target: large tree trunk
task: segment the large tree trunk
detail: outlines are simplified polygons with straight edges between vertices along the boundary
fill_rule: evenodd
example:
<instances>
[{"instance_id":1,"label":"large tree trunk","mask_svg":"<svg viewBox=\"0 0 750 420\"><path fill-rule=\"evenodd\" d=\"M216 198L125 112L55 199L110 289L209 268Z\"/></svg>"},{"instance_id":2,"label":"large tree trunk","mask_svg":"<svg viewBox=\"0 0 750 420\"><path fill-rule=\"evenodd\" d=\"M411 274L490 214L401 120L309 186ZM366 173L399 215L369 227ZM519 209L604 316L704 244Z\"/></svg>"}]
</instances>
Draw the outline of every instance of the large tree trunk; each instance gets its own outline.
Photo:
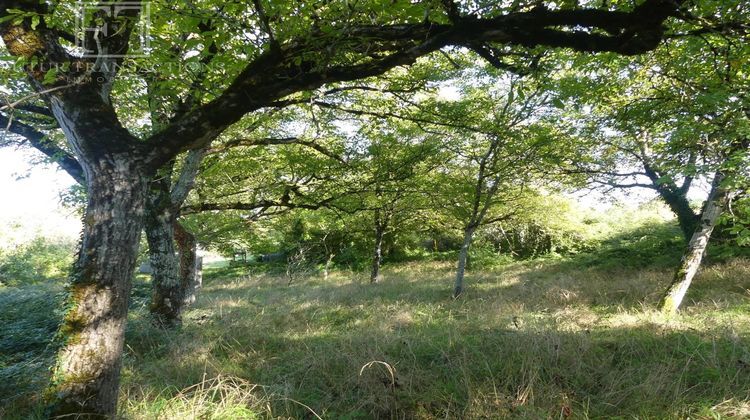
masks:
<instances>
[{"instance_id":1,"label":"large tree trunk","mask_svg":"<svg viewBox=\"0 0 750 420\"><path fill-rule=\"evenodd\" d=\"M196 293L202 286L202 258L197 256L197 242L194 235L185 229L179 222L175 222L174 226L175 240L179 249L180 265L180 282L183 292L183 305L188 305L194 302Z\"/></svg>"},{"instance_id":2,"label":"large tree trunk","mask_svg":"<svg viewBox=\"0 0 750 420\"><path fill-rule=\"evenodd\" d=\"M386 225L380 221L379 215L376 216L375 231L375 240L372 260L370 282L375 283L380 280L380 269L382 261L382 255L383 241L386 229Z\"/></svg>"},{"instance_id":3,"label":"large tree trunk","mask_svg":"<svg viewBox=\"0 0 750 420\"><path fill-rule=\"evenodd\" d=\"M180 278L180 269L174 241L175 232L174 227L176 218L174 214L170 193L171 181L171 164L159 171L155 179L151 182L146 205L145 227L147 240L149 245L149 256L151 264L152 297L150 307L151 314L156 325L164 327L173 327L181 324L181 313L184 293Z\"/></svg>"},{"instance_id":4,"label":"large tree trunk","mask_svg":"<svg viewBox=\"0 0 750 420\"><path fill-rule=\"evenodd\" d=\"M118 394L119 376L130 289L138 250L146 191L146 174L126 156L115 155L86 166L88 194L88 203L84 221L82 241L69 288L69 308L60 331L60 337L64 340L56 364L48 398L50 415L79 418L73 414L80 414L87 418L105 418L115 415Z\"/></svg>"},{"instance_id":5,"label":"large tree trunk","mask_svg":"<svg viewBox=\"0 0 750 420\"><path fill-rule=\"evenodd\" d=\"M149 255L152 271L151 277L152 285L152 296L151 303L149 308L155 324L164 327L172 327L180 324L183 298L184 293L181 283L179 262L174 243L175 230L173 221L169 214L159 213L155 214L151 211L147 211L145 226L146 234L149 247Z\"/></svg>"},{"instance_id":6,"label":"large tree trunk","mask_svg":"<svg viewBox=\"0 0 750 420\"><path fill-rule=\"evenodd\" d=\"M466 227L464 233L464 240L459 253L458 263L455 282L454 281L453 297L457 298L462 294L464 286L464 278L468 257L469 250L473 237L474 231L474 227Z\"/></svg>"},{"instance_id":7,"label":"large tree trunk","mask_svg":"<svg viewBox=\"0 0 750 420\"><path fill-rule=\"evenodd\" d=\"M720 186L723 176L718 173L714 180L711 192L707 200L702 213L699 227L696 229L689 242L685 253L670 285L664 294L660 306L661 311L667 313L676 313L693 279L699 268L712 233L729 197L729 192Z\"/></svg>"}]
</instances>

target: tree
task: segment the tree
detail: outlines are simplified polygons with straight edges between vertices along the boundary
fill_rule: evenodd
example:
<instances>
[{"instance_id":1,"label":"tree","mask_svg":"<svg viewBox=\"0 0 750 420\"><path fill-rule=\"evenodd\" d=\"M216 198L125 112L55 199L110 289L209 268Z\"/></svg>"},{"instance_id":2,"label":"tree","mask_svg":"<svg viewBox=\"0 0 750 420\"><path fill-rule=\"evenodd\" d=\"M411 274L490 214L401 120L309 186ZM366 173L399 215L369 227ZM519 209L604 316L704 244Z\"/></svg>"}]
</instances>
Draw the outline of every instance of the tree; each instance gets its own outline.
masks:
<instances>
[{"instance_id":1,"label":"tree","mask_svg":"<svg viewBox=\"0 0 750 420\"><path fill-rule=\"evenodd\" d=\"M725 175L721 172L717 172L714 178L711 190L702 211L700 224L691 238L673 279L663 296L660 303L660 308L663 312L672 314L677 311L693 279L699 268L712 233L722 213L731 201L734 194L726 185L722 185L725 181Z\"/></svg>"},{"instance_id":2,"label":"tree","mask_svg":"<svg viewBox=\"0 0 750 420\"><path fill-rule=\"evenodd\" d=\"M426 204L425 196L429 194L426 178L439 164L440 144L432 139L424 137L417 127L402 124L390 119L390 122L365 130L364 135L368 143L368 152L354 164L356 173L361 177L361 204L348 212L366 211L373 218L374 236L370 275L370 282L375 283L381 279L380 270L383 259L383 248L386 234L416 215Z\"/></svg>"},{"instance_id":3,"label":"tree","mask_svg":"<svg viewBox=\"0 0 750 420\"><path fill-rule=\"evenodd\" d=\"M197 273L197 246L194 236L179 223L180 209L195 181L205 149L191 150L185 158L180 172L173 183L174 161L159 170L151 182L146 201L145 210L144 225L149 248L149 260L151 265L153 294L151 300L150 311L157 325L162 326L173 326L181 323L181 314L184 304L193 300Z\"/></svg>"},{"instance_id":4,"label":"tree","mask_svg":"<svg viewBox=\"0 0 750 420\"><path fill-rule=\"evenodd\" d=\"M633 127L626 131L613 130L599 126L592 131L586 130L583 136L586 140L581 142L587 150L571 160L563 171L567 174L575 176L583 176L587 185L609 192L616 189L625 190L640 188L654 191L675 215L684 237L688 240L699 223L699 215L693 208L688 195L696 179L701 177L698 159L699 151L685 147L675 148L673 133L665 132L655 132L653 125L647 128L642 126L639 120L627 119Z\"/></svg>"},{"instance_id":5,"label":"tree","mask_svg":"<svg viewBox=\"0 0 750 420\"><path fill-rule=\"evenodd\" d=\"M459 253L453 293L454 298L460 297L464 289L464 278L470 247L476 232L480 227L511 218L521 207L521 197L551 162L551 126L544 122L545 114L548 110L548 97L542 84L525 81L518 77L509 77L495 83L462 86L465 96L462 101L440 104L443 114L453 116L453 128L448 134L455 156L442 173L440 183L441 195L447 201L446 205L462 224L463 241Z\"/></svg>"},{"instance_id":6,"label":"tree","mask_svg":"<svg viewBox=\"0 0 750 420\"><path fill-rule=\"evenodd\" d=\"M72 276L69 308L60 334L65 337L49 394L52 415L82 413L103 417L115 414L127 305L149 184L156 171L183 151L205 147L218 134L250 113L271 105L285 97L329 83L376 76L396 66L412 64L417 58L451 45L477 49L501 56L503 52L488 45L535 47L567 47L587 52L609 51L630 55L654 49L664 37L663 24L668 18L679 15L676 2L649 0L629 11L588 9L549 9L543 6L528 10L493 8L475 14L447 1L444 8L402 1L387 5L380 2L343 3L321 8L290 2L254 2L254 9L232 3L217 7L209 1L172 6L154 4L152 16L154 57L173 63L182 58L171 55L172 46L193 43L198 56L212 55L207 47L211 38L224 50L209 61L227 65L194 87L189 72L175 71L163 84L179 95L190 95L191 90L204 89L212 93L154 134L125 125L138 122L119 119L117 109L144 94L136 82L122 78L123 56L129 51L140 9L125 9L118 15L96 16L108 25L108 31L87 31L82 41L92 57L75 56L67 47L77 36L72 33L73 15L62 3L17 0L0 4L0 33L9 54L21 61L29 86L49 105L83 173L88 194L82 243ZM200 28L202 17L209 18L221 13L224 26L203 33ZM138 65L154 64L144 59Z\"/></svg>"},{"instance_id":7,"label":"tree","mask_svg":"<svg viewBox=\"0 0 750 420\"><path fill-rule=\"evenodd\" d=\"M678 104L701 125L708 134L706 148L711 151L709 171L714 172L711 190L703 206L699 224L693 234L672 281L662 297L660 308L664 313L676 313L699 267L714 229L724 213L741 191L746 190L747 170L747 159L750 152L750 79L746 69L748 65L748 30L742 29L727 34L707 33L697 39L684 39L678 45L688 51L699 51L706 46L712 51L699 59L687 60L683 57L674 60L671 66L665 68L664 77L672 81L671 86L676 86L690 93L692 97L678 96ZM747 4L729 5L720 14L747 21L750 11Z\"/></svg>"},{"instance_id":8,"label":"tree","mask_svg":"<svg viewBox=\"0 0 750 420\"><path fill-rule=\"evenodd\" d=\"M667 46L628 62L617 60L605 62L583 58L569 72L574 76L561 81L560 90L572 94L570 102L578 110L572 114L576 120L587 120L589 125L581 129L580 136L584 138L584 158L571 162L571 172L585 175L588 181L609 188L646 188L654 190L676 215L687 244L687 249L671 283L660 302L661 310L671 313L676 311L700 265L713 232L723 213L737 196L744 170L743 160L748 148L748 114L747 40L748 30L741 24L727 24L719 30L709 28L677 34L666 42ZM730 22L745 22L750 11L745 3L728 2L717 9L715 18ZM687 195L696 179L708 179L712 188L698 213L691 206Z\"/></svg>"}]
</instances>

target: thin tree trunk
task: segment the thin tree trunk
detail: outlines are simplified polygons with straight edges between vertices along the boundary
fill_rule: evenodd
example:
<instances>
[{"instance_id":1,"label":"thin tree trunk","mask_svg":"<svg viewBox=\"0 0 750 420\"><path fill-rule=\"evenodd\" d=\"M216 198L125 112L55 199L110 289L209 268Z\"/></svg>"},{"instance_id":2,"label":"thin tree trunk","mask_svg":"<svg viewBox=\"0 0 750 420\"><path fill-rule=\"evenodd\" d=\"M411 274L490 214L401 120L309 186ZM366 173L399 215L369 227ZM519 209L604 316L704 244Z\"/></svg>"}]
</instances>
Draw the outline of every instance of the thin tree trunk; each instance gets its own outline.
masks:
<instances>
[{"instance_id":1,"label":"thin tree trunk","mask_svg":"<svg viewBox=\"0 0 750 420\"><path fill-rule=\"evenodd\" d=\"M473 238L474 228L469 227L465 229L463 243L459 253L458 263L455 282L454 281L453 297L457 298L462 294L464 286L464 278L468 257L469 249Z\"/></svg>"},{"instance_id":2,"label":"thin tree trunk","mask_svg":"<svg viewBox=\"0 0 750 420\"><path fill-rule=\"evenodd\" d=\"M58 336L64 341L59 353L47 398L50 404L48 413L51 417L62 416L77 419L79 414L86 418L106 418L114 416L118 397L119 375L131 282L136 262L143 217L147 176L126 157L111 156L87 166L88 204L85 215L82 240L69 287L69 308Z\"/></svg>"},{"instance_id":3,"label":"thin tree trunk","mask_svg":"<svg viewBox=\"0 0 750 420\"><path fill-rule=\"evenodd\" d=\"M373 254L371 271L370 282L375 283L380 280L380 269L382 261L382 252L383 240L386 228L385 224L380 222L379 217L376 216L375 243Z\"/></svg>"},{"instance_id":4,"label":"thin tree trunk","mask_svg":"<svg viewBox=\"0 0 750 420\"><path fill-rule=\"evenodd\" d=\"M326 260L326 262L324 266L324 280L327 280L329 276L329 272L333 259L335 256L335 254L331 253Z\"/></svg>"},{"instance_id":5,"label":"thin tree trunk","mask_svg":"<svg viewBox=\"0 0 750 420\"><path fill-rule=\"evenodd\" d=\"M184 305L188 305L194 302L197 289L202 288L202 259L197 256L197 242L194 235L184 228L178 221L174 223L175 240L179 250L180 266L180 281L183 292L183 299Z\"/></svg>"},{"instance_id":6,"label":"thin tree trunk","mask_svg":"<svg viewBox=\"0 0 750 420\"><path fill-rule=\"evenodd\" d=\"M691 283L700 266L713 230L726 204L729 197L728 191L720 186L723 176L718 173L714 180L711 191L704 207L699 225L689 242L685 253L670 285L664 294L660 304L661 311L665 313L674 313L678 310Z\"/></svg>"}]
</instances>

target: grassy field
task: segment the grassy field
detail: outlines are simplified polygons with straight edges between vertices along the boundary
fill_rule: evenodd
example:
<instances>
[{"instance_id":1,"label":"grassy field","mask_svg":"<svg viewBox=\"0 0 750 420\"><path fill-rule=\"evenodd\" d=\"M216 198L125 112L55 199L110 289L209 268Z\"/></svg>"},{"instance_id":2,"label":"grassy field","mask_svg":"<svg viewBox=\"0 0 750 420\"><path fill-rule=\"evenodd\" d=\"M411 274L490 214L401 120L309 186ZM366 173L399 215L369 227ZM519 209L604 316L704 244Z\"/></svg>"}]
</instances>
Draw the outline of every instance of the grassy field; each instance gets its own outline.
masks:
<instances>
[{"instance_id":1,"label":"grassy field","mask_svg":"<svg viewBox=\"0 0 750 420\"><path fill-rule=\"evenodd\" d=\"M209 272L198 301L187 312L182 330L166 333L151 327L145 314L150 285L141 278L136 283L128 332L120 404L123 419L349 418L426 419L441 418L750 418L750 260L738 258L706 267L693 286L681 315L668 319L652 309L670 277L669 268L586 264L571 260L541 260L512 264L468 274L466 295L456 301L450 299L452 263L407 263L386 268L383 282L370 286L365 275L338 271L326 280L311 276L288 286L284 277L227 267ZM1 419L33 418L36 397L46 381L55 346L48 344L60 314L52 311L51 297L60 300L59 287L34 286L0 290L0 371Z\"/></svg>"}]
</instances>

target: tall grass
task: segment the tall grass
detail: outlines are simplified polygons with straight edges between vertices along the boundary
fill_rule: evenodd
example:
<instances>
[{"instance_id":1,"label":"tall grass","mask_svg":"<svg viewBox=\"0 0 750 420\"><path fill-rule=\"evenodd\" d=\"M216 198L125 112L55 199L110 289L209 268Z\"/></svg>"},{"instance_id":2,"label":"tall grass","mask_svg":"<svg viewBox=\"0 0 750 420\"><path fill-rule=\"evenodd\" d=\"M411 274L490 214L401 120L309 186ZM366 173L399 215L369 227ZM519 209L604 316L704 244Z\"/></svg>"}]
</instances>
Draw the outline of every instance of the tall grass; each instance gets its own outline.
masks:
<instances>
[{"instance_id":1,"label":"tall grass","mask_svg":"<svg viewBox=\"0 0 750 420\"><path fill-rule=\"evenodd\" d=\"M232 275L208 276L198 301L186 312L184 325L180 331L165 332L152 328L145 315L146 283L138 283L128 332L120 405L123 419L383 418L387 419L480 418L741 418L750 417L750 260L735 259L705 268L697 280L679 317L665 317L653 309L672 272L667 268L538 260L469 273L467 293L459 300L450 299L453 264L420 262L386 267L383 282L371 286L363 274L341 271L327 278L308 277L288 286L284 277L265 273L242 274L236 267ZM24 418L33 405L33 398L6 404L2 418ZM0 290L3 312L15 298Z\"/></svg>"},{"instance_id":2,"label":"tall grass","mask_svg":"<svg viewBox=\"0 0 750 420\"><path fill-rule=\"evenodd\" d=\"M122 405L126 418L174 418L171 410L153 411L159 399L195 402L194 409L206 413L204 399L185 399L183 389L205 382L205 378L233 378L259 386L238 399L222 399L252 410L254 415L273 418L561 418L595 418L619 416L626 418L750 417L750 261L736 260L706 269L696 283L682 315L669 319L652 309L670 274L669 270L583 268L552 262L518 264L471 274L468 294L456 302L450 299L451 264L409 264L388 268L384 282L370 286L361 274L340 272L325 281L312 277L287 288L284 278L263 274L209 280L199 303L189 311L182 332L164 335L144 328L131 329Z\"/></svg>"}]
</instances>

